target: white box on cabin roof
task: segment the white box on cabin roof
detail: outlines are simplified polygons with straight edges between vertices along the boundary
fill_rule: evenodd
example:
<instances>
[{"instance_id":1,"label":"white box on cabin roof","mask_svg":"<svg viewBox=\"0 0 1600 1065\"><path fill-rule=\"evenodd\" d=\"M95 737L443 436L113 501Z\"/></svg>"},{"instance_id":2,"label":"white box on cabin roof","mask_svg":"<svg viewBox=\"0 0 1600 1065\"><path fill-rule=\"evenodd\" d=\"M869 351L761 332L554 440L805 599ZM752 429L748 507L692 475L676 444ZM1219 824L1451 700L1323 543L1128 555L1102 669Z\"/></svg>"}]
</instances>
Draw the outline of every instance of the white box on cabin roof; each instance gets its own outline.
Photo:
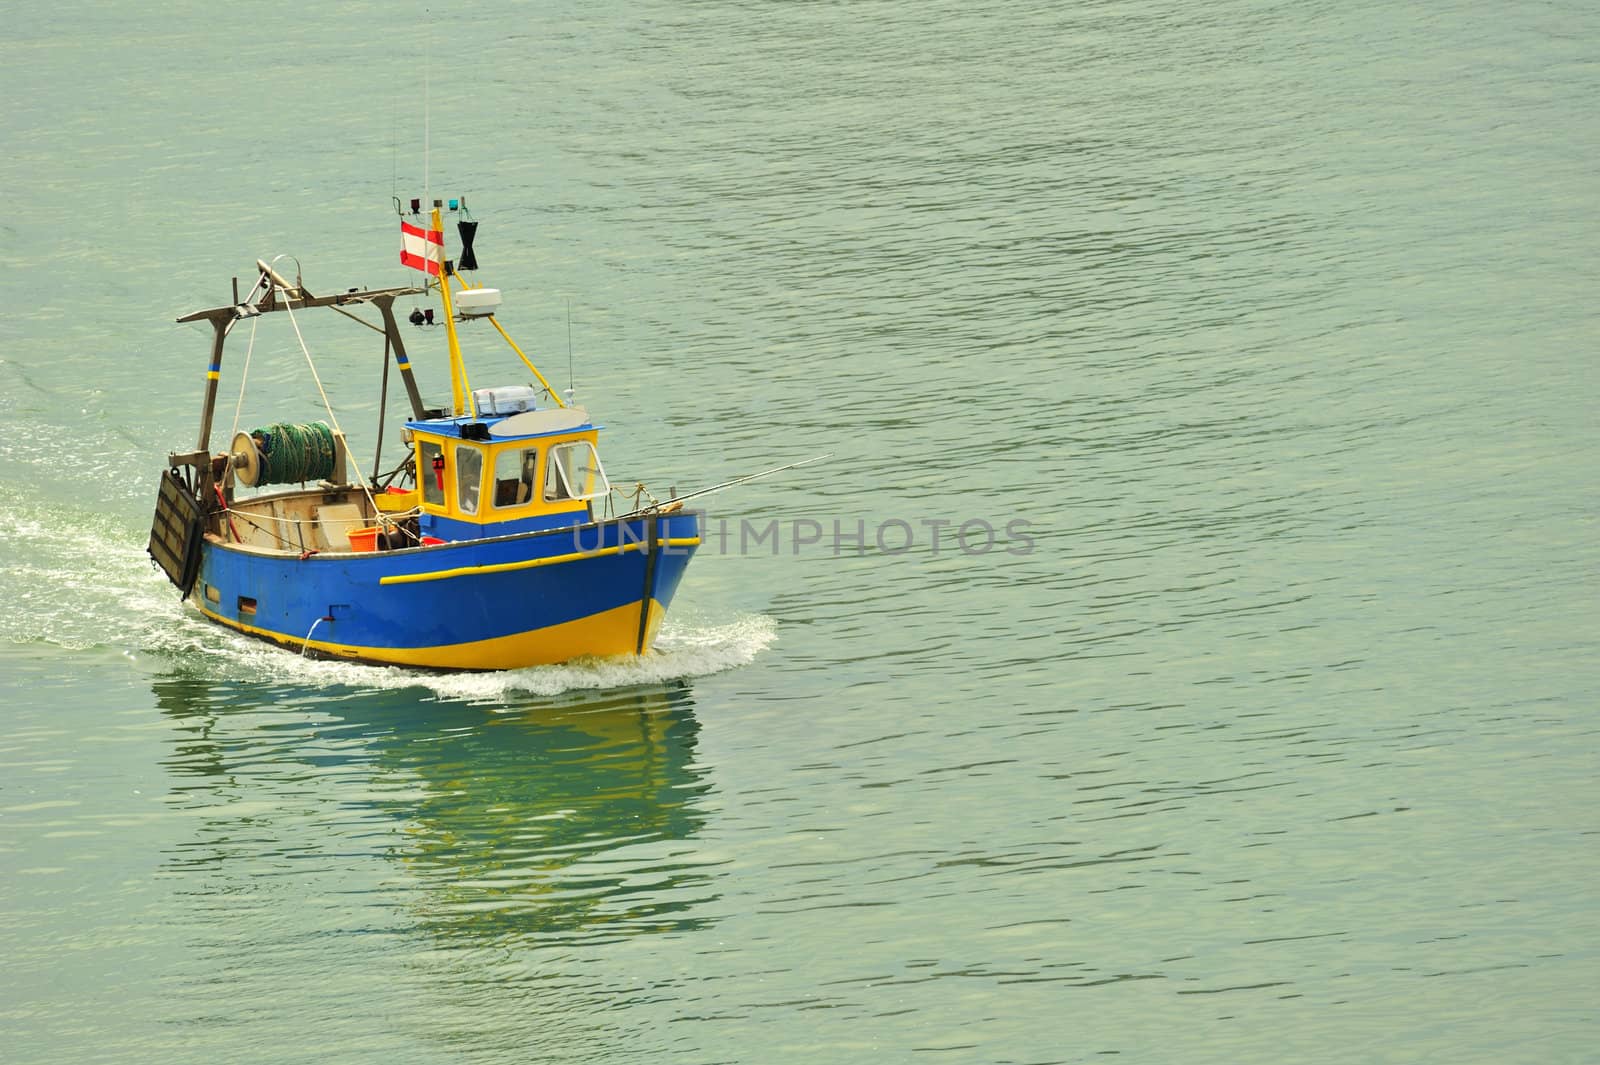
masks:
<instances>
[{"instance_id":1,"label":"white box on cabin roof","mask_svg":"<svg viewBox=\"0 0 1600 1065\"><path fill-rule=\"evenodd\" d=\"M480 415L508 415L536 409L536 400L541 391L531 386L519 385L495 387L473 390L474 403Z\"/></svg>"}]
</instances>

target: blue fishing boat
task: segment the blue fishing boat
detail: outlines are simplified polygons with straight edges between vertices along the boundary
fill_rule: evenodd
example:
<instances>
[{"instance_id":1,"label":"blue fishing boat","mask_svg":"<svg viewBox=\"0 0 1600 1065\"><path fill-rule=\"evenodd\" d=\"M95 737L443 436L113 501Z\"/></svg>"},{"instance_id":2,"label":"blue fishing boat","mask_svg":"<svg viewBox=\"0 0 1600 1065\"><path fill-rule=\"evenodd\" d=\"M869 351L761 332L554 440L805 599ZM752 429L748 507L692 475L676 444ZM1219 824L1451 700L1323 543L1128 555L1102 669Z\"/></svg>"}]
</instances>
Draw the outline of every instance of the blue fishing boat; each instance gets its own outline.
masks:
<instances>
[{"instance_id":1,"label":"blue fishing boat","mask_svg":"<svg viewBox=\"0 0 1600 1065\"><path fill-rule=\"evenodd\" d=\"M258 259L256 282L242 298L236 278L229 304L184 315L178 322L207 322L213 331L197 445L170 455L162 476L148 552L190 604L218 624L314 656L437 670L502 670L593 656L646 654L701 537L700 516L677 499L658 501L642 490L620 506L600 461L598 424L554 389L497 320L501 294L462 276L477 269L471 243L477 226L460 199L396 205L402 223L402 262L423 274L419 286L311 294L299 273L292 280ZM327 421L275 423L235 433L225 451L213 449L212 434L226 343L239 324L300 313L323 308L354 319L382 335L385 343L374 468L364 476L324 392ZM452 386L449 407L426 407L412 369L394 303L402 299L438 299ZM531 382L472 389L460 343L467 322L496 332L531 372ZM411 414L401 431L402 459L388 474L379 474L391 365L404 387ZM446 259L443 212L457 216L459 257ZM432 306L407 314L407 322L425 333L436 323ZM307 351L307 362L319 393L323 386Z\"/></svg>"}]
</instances>

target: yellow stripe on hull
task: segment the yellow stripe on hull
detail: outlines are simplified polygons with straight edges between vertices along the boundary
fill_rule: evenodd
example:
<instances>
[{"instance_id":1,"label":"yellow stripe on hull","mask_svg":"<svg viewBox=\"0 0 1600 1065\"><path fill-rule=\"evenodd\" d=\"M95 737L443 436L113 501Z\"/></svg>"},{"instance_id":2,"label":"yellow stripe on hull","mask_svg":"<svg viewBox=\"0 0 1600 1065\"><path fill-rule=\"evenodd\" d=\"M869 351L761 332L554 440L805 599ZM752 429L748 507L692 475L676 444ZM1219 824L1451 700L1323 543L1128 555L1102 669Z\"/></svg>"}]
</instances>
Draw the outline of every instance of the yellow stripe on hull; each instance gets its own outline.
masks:
<instances>
[{"instance_id":1,"label":"yellow stripe on hull","mask_svg":"<svg viewBox=\"0 0 1600 1065\"><path fill-rule=\"evenodd\" d=\"M415 574L390 575L380 578L379 583L385 585L424 582L464 576L486 575L541 567L644 550L647 545L643 542L630 541L622 544L589 551L581 551L508 563L476 565ZM683 537L659 540L658 545L667 548L698 545L702 540L698 537Z\"/></svg>"},{"instance_id":2,"label":"yellow stripe on hull","mask_svg":"<svg viewBox=\"0 0 1600 1065\"><path fill-rule=\"evenodd\" d=\"M447 670L490 671L559 663L581 657L604 657L634 654L638 646L640 605L639 601L568 622L526 632L477 641L417 648L395 648L355 646L317 640L304 640L252 626L216 614L200 603L195 604L206 617L233 629L297 651L309 650L322 656L376 664ZM645 650L652 645L665 612L658 600L650 599L645 629Z\"/></svg>"}]
</instances>

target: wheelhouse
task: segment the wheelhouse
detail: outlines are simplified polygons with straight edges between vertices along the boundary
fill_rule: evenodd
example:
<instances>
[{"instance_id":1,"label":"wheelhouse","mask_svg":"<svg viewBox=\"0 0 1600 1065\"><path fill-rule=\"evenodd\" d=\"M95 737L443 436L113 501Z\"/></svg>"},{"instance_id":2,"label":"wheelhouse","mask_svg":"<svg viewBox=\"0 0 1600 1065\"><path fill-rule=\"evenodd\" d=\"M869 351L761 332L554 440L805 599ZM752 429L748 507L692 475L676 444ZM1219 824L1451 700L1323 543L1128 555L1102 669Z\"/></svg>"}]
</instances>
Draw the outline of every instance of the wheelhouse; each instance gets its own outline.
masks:
<instances>
[{"instance_id":1,"label":"wheelhouse","mask_svg":"<svg viewBox=\"0 0 1600 1065\"><path fill-rule=\"evenodd\" d=\"M597 519L596 507L611 491L598 452L598 429L580 409L538 410L503 418L476 420L445 418L407 422L406 429L417 472L418 489L392 504L418 510L420 534L446 540L468 539L576 525Z\"/></svg>"}]
</instances>

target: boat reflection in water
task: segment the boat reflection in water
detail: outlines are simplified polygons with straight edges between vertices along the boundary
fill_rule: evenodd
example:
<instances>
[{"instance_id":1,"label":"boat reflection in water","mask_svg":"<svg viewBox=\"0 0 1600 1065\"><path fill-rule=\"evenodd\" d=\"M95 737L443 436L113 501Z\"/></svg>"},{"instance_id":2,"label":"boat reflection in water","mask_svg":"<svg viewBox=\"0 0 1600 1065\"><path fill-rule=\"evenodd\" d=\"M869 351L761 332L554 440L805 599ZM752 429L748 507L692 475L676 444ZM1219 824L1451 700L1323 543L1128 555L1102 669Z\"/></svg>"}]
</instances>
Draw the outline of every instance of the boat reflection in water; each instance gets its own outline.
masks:
<instances>
[{"instance_id":1,"label":"boat reflection in water","mask_svg":"<svg viewBox=\"0 0 1600 1065\"><path fill-rule=\"evenodd\" d=\"M199 835L170 857L169 869L226 878L215 890L234 893L258 873L304 875L306 892L334 892L391 910L397 905L421 926L441 936L536 942L587 942L703 926L695 908L714 897L713 871L691 840L704 821L700 803L708 788L695 761L696 726L689 687L681 682L609 693L584 692L487 709L409 690L340 694L285 686L229 685L191 676L173 676L154 683L158 703L183 730L170 761L175 799L201 815Z\"/></svg>"},{"instance_id":2,"label":"boat reflection in water","mask_svg":"<svg viewBox=\"0 0 1600 1065\"><path fill-rule=\"evenodd\" d=\"M562 937L628 935L695 926L689 911L711 893L710 872L686 842L702 823L696 802L707 788L691 771L696 730L685 685L643 693L634 692L491 718L480 728L440 735L431 751L397 750L398 762L423 782L425 797L407 820L401 858L414 874L433 885L425 917L437 929Z\"/></svg>"}]
</instances>

